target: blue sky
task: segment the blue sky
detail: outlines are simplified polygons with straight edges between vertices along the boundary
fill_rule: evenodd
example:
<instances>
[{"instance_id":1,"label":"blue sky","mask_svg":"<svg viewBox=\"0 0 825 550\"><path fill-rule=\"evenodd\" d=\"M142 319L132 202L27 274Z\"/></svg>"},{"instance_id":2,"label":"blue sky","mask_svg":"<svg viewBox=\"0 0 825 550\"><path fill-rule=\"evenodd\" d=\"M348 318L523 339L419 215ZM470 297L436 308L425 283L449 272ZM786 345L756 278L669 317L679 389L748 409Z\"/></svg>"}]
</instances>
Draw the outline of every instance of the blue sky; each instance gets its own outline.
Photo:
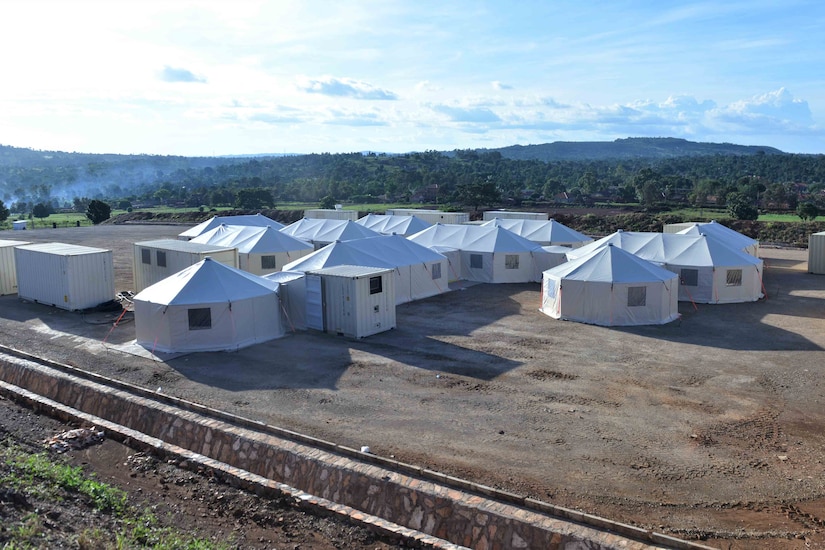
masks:
<instances>
[{"instance_id":1,"label":"blue sky","mask_svg":"<svg viewBox=\"0 0 825 550\"><path fill-rule=\"evenodd\" d=\"M0 6L0 144L65 151L199 155L373 151L396 152L474 148L567 141L599 141L642 136L682 137L690 140L772 146L794 153L825 153L825 4L820 1L535 1L252 1L85 1L5 0Z\"/></svg>"}]
</instances>

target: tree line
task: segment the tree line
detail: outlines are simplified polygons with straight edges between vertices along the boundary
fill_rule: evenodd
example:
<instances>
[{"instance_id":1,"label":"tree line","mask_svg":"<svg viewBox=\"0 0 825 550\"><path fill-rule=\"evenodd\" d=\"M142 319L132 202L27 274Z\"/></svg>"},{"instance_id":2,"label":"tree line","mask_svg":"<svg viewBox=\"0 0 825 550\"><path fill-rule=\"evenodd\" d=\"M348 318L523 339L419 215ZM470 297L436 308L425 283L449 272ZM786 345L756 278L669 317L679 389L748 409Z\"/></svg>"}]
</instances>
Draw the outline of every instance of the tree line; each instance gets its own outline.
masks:
<instances>
[{"instance_id":1,"label":"tree line","mask_svg":"<svg viewBox=\"0 0 825 550\"><path fill-rule=\"evenodd\" d=\"M156 159L144 166L137 158L100 160L67 166L0 166L0 196L7 208L16 213L32 213L35 207L84 211L92 198L119 207L161 204L211 208L228 206L246 209L272 208L283 202L310 202L391 203L424 202L444 207L529 206L538 202L588 204L603 202L634 203L653 209L676 205L727 207L735 216L746 220L759 210L825 209L825 156L777 154L719 155L660 158L544 161L509 159L497 151L459 150L448 153L428 151L398 155L374 153L319 154L243 159L204 159L188 164L176 156L168 164Z\"/></svg>"}]
</instances>

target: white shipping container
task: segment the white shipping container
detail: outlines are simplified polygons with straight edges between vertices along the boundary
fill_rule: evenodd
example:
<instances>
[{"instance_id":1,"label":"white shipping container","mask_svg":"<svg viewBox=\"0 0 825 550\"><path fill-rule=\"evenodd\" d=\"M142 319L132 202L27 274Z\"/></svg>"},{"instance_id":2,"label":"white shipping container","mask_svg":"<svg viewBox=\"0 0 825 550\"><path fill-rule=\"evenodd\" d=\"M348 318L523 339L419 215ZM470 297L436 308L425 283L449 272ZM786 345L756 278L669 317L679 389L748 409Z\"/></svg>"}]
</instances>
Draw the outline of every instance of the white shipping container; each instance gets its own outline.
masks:
<instances>
[{"instance_id":1,"label":"white shipping container","mask_svg":"<svg viewBox=\"0 0 825 550\"><path fill-rule=\"evenodd\" d=\"M45 304L72 311L88 309L112 301L115 296L113 257L112 251L96 248L60 243L44 243L19 246L14 248L19 298Z\"/></svg>"},{"instance_id":2,"label":"white shipping container","mask_svg":"<svg viewBox=\"0 0 825 550\"><path fill-rule=\"evenodd\" d=\"M343 265L307 272L306 278L307 325L311 328L354 338L361 338L389 330L396 327L395 282L393 270L368 267Z\"/></svg>"},{"instance_id":3,"label":"white shipping container","mask_svg":"<svg viewBox=\"0 0 825 550\"><path fill-rule=\"evenodd\" d=\"M469 214L465 212L446 212L437 210L415 209L402 209L388 209L386 212L387 215L414 215L429 223L434 224L438 223L445 224L456 224L469 223Z\"/></svg>"},{"instance_id":4,"label":"white shipping container","mask_svg":"<svg viewBox=\"0 0 825 550\"><path fill-rule=\"evenodd\" d=\"M359 212L356 210L332 209L309 209L304 211L304 217L314 219L332 219L357 221Z\"/></svg>"},{"instance_id":5,"label":"white shipping container","mask_svg":"<svg viewBox=\"0 0 825 550\"><path fill-rule=\"evenodd\" d=\"M235 268L239 267L238 252L236 248L212 245L174 239L163 239L134 243L133 271L135 294L148 287L208 257L216 261Z\"/></svg>"},{"instance_id":6,"label":"white shipping container","mask_svg":"<svg viewBox=\"0 0 825 550\"><path fill-rule=\"evenodd\" d=\"M502 211L492 210L483 212L483 221L489 221L497 218L500 219L519 219L532 220L547 221L549 217L548 213L534 212Z\"/></svg>"},{"instance_id":7,"label":"white shipping container","mask_svg":"<svg viewBox=\"0 0 825 550\"><path fill-rule=\"evenodd\" d=\"M15 246L25 245L29 242L9 240L0 240L0 295L17 294L17 282L14 249Z\"/></svg>"},{"instance_id":8,"label":"white shipping container","mask_svg":"<svg viewBox=\"0 0 825 550\"><path fill-rule=\"evenodd\" d=\"M808 272L815 274L825 274L825 232L820 232L809 235L808 258Z\"/></svg>"}]
</instances>

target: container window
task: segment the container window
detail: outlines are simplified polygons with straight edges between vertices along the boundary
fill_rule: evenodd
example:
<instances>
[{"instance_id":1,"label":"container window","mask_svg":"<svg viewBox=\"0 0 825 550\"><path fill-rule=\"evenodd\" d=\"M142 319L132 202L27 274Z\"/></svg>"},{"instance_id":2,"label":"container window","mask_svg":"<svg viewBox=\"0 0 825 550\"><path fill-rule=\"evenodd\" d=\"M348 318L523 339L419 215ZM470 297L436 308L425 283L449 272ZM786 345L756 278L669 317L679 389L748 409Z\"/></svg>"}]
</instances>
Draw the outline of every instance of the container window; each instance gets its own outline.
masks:
<instances>
[{"instance_id":1,"label":"container window","mask_svg":"<svg viewBox=\"0 0 825 550\"><path fill-rule=\"evenodd\" d=\"M162 267L167 267L166 258L166 252L164 251L156 251L156 256L157 266Z\"/></svg>"},{"instance_id":2,"label":"container window","mask_svg":"<svg viewBox=\"0 0 825 550\"><path fill-rule=\"evenodd\" d=\"M515 254L509 254L505 256L505 269L519 269L519 255Z\"/></svg>"},{"instance_id":3,"label":"container window","mask_svg":"<svg viewBox=\"0 0 825 550\"><path fill-rule=\"evenodd\" d=\"M642 307L646 305L646 287L642 286L643 287L628 287L628 294L627 307Z\"/></svg>"},{"instance_id":4,"label":"container window","mask_svg":"<svg viewBox=\"0 0 825 550\"><path fill-rule=\"evenodd\" d=\"M370 283L370 295L382 293L383 289L382 287L383 283L381 276L376 276L374 277L370 277L369 281Z\"/></svg>"},{"instance_id":5,"label":"container window","mask_svg":"<svg viewBox=\"0 0 825 550\"><path fill-rule=\"evenodd\" d=\"M742 269L732 269L727 271L726 276L726 286L742 286Z\"/></svg>"},{"instance_id":6,"label":"container window","mask_svg":"<svg viewBox=\"0 0 825 550\"><path fill-rule=\"evenodd\" d=\"M470 268L475 269L483 269L483 256L479 254L470 254Z\"/></svg>"},{"instance_id":7,"label":"container window","mask_svg":"<svg viewBox=\"0 0 825 550\"><path fill-rule=\"evenodd\" d=\"M262 255L261 258L261 269L277 269L277 260L275 255Z\"/></svg>"},{"instance_id":8,"label":"container window","mask_svg":"<svg viewBox=\"0 0 825 550\"><path fill-rule=\"evenodd\" d=\"M211 308L194 308L192 309L188 309L188 314L189 330L200 330L211 329Z\"/></svg>"},{"instance_id":9,"label":"container window","mask_svg":"<svg viewBox=\"0 0 825 550\"><path fill-rule=\"evenodd\" d=\"M141 249L141 260L143 264L146 264L151 265L151 251L148 249Z\"/></svg>"},{"instance_id":10,"label":"container window","mask_svg":"<svg viewBox=\"0 0 825 550\"><path fill-rule=\"evenodd\" d=\"M436 263L431 265L431 276L433 280L440 279L442 276L442 271L441 267L442 267L440 263Z\"/></svg>"},{"instance_id":11,"label":"container window","mask_svg":"<svg viewBox=\"0 0 825 550\"><path fill-rule=\"evenodd\" d=\"M690 286L694 287L698 286L698 269L684 268L680 270L680 281L683 286Z\"/></svg>"}]
</instances>

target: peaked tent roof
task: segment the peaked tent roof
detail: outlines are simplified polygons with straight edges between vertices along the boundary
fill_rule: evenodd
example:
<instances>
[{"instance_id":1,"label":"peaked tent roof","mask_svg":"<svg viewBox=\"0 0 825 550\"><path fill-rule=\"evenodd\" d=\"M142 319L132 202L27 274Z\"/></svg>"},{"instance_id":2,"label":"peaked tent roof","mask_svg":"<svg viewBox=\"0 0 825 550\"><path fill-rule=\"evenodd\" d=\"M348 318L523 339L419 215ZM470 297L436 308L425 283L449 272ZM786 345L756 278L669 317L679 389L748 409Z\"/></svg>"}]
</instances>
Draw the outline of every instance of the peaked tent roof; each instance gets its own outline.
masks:
<instances>
[{"instance_id":1,"label":"peaked tent roof","mask_svg":"<svg viewBox=\"0 0 825 550\"><path fill-rule=\"evenodd\" d=\"M146 288L135 296L134 300L166 305L198 304L228 302L247 299L267 294L277 290L277 283L225 265L210 258L205 259Z\"/></svg>"},{"instance_id":2,"label":"peaked tent roof","mask_svg":"<svg viewBox=\"0 0 825 550\"><path fill-rule=\"evenodd\" d=\"M524 252L542 248L537 244L501 227L474 225L436 224L407 238L414 242L429 247L437 246L454 248L467 251L482 252Z\"/></svg>"},{"instance_id":3,"label":"peaked tent roof","mask_svg":"<svg viewBox=\"0 0 825 550\"><path fill-rule=\"evenodd\" d=\"M651 262L674 265L693 266L723 267L761 264L761 260L727 244L720 239L711 236L676 233L626 232L620 230L608 236L568 253L568 260L578 258L609 245L615 246Z\"/></svg>"},{"instance_id":4,"label":"peaked tent roof","mask_svg":"<svg viewBox=\"0 0 825 550\"><path fill-rule=\"evenodd\" d=\"M263 227L270 226L276 229L282 229L285 225L259 213L252 215L222 216L217 216L203 222L178 235L185 238L193 238L222 224L229 225L239 225Z\"/></svg>"},{"instance_id":5,"label":"peaked tent roof","mask_svg":"<svg viewBox=\"0 0 825 550\"><path fill-rule=\"evenodd\" d=\"M284 271L305 271L321 269L325 267L341 265L360 265L370 267L394 268L409 265L446 260L446 257L421 245L414 243L399 235L393 235L334 242L327 246L284 266Z\"/></svg>"},{"instance_id":6,"label":"peaked tent roof","mask_svg":"<svg viewBox=\"0 0 825 550\"><path fill-rule=\"evenodd\" d=\"M593 239L554 220L505 219L499 218L494 219L483 223L482 226L502 227L513 232L522 237L535 242L566 243L591 242Z\"/></svg>"},{"instance_id":7,"label":"peaked tent roof","mask_svg":"<svg viewBox=\"0 0 825 550\"><path fill-rule=\"evenodd\" d=\"M403 235L410 235L423 230L433 225L414 215L384 215L371 213L357 220L357 223L384 235L390 235L394 234Z\"/></svg>"},{"instance_id":8,"label":"peaked tent roof","mask_svg":"<svg viewBox=\"0 0 825 550\"><path fill-rule=\"evenodd\" d=\"M280 230L284 233L304 241L325 242L332 242L380 236L379 233L350 220L320 219L304 218Z\"/></svg>"},{"instance_id":9,"label":"peaked tent roof","mask_svg":"<svg viewBox=\"0 0 825 550\"><path fill-rule=\"evenodd\" d=\"M676 234L667 234L651 232L629 232L618 230L612 234L568 252L568 258L573 259L581 257L610 244L653 262L664 263L668 257L672 257L691 245L692 239Z\"/></svg>"},{"instance_id":10,"label":"peaked tent roof","mask_svg":"<svg viewBox=\"0 0 825 550\"><path fill-rule=\"evenodd\" d=\"M720 239L729 245L737 248L746 249L750 247L758 246L758 241L714 221L706 223L695 223L691 226L680 231L676 234L686 234L693 235L706 234Z\"/></svg>"},{"instance_id":11,"label":"peaked tent roof","mask_svg":"<svg viewBox=\"0 0 825 550\"><path fill-rule=\"evenodd\" d=\"M585 255L545 271L546 274L561 278L593 282L616 283L625 283L659 281L667 281L679 277L675 273L660 267L612 244L608 244Z\"/></svg>"},{"instance_id":12,"label":"peaked tent roof","mask_svg":"<svg viewBox=\"0 0 825 550\"><path fill-rule=\"evenodd\" d=\"M227 225L223 224L191 240L191 242L199 242L237 248L239 253L249 254L254 253L270 253L312 249L312 244L298 239L270 226L262 227Z\"/></svg>"}]
</instances>

